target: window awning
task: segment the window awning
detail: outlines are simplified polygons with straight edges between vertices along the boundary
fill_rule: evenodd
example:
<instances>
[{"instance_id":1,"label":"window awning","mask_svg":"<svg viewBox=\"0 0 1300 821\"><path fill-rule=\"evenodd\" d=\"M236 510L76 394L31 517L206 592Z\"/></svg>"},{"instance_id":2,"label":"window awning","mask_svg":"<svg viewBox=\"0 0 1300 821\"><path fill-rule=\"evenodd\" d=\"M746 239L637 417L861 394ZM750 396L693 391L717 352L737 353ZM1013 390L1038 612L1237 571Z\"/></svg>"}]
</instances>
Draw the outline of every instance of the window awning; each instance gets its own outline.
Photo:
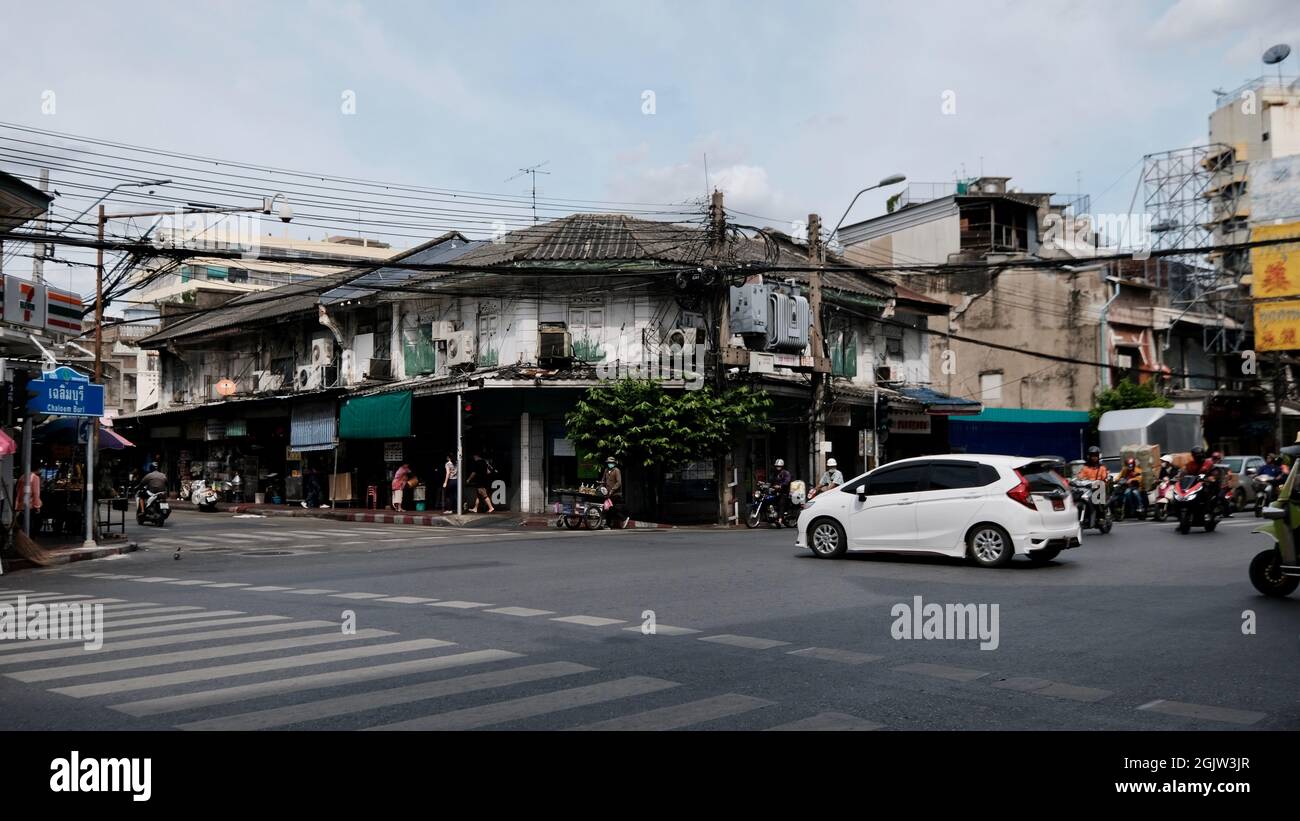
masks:
<instances>
[{"instance_id":1,"label":"window awning","mask_svg":"<svg viewBox=\"0 0 1300 821\"><path fill-rule=\"evenodd\" d=\"M411 409L412 393L408 391L350 398L343 404L339 419L339 438L356 439L396 439L409 437L411 433Z\"/></svg>"},{"instance_id":2,"label":"window awning","mask_svg":"<svg viewBox=\"0 0 1300 821\"><path fill-rule=\"evenodd\" d=\"M331 402L317 402L294 405L291 411L290 446L291 450L303 452L333 449L336 445L336 417L335 404Z\"/></svg>"},{"instance_id":3,"label":"window awning","mask_svg":"<svg viewBox=\"0 0 1300 821\"><path fill-rule=\"evenodd\" d=\"M905 397L919 403L924 407L927 414L947 416L962 415L974 415L983 411L983 406L980 402L958 397L949 396L925 387L903 387L897 389L900 394Z\"/></svg>"}]
</instances>

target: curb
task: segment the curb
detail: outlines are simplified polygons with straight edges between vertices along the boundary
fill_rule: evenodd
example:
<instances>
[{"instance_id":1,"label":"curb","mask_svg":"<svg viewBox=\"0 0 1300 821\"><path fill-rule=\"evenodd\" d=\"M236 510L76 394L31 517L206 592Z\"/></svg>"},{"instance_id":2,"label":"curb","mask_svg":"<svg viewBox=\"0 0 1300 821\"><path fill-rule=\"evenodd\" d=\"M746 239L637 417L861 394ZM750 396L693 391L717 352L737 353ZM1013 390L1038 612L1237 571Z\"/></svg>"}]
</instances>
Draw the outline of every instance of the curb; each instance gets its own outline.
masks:
<instances>
[{"instance_id":1,"label":"curb","mask_svg":"<svg viewBox=\"0 0 1300 821\"><path fill-rule=\"evenodd\" d=\"M261 509L251 505L236 505L217 508L219 512L285 517L322 519L366 523L398 524L437 527L511 527L517 520L512 517L499 516L494 519L487 514L473 515L455 515L417 514L375 511L306 510Z\"/></svg>"},{"instance_id":2,"label":"curb","mask_svg":"<svg viewBox=\"0 0 1300 821\"><path fill-rule=\"evenodd\" d=\"M81 548L57 549L49 551L49 561L45 564L38 564L28 559L20 557L5 561L3 570L6 574L19 570L46 567L96 559L138 551L138 545L132 542L118 546L103 546L90 549Z\"/></svg>"}]
</instances>

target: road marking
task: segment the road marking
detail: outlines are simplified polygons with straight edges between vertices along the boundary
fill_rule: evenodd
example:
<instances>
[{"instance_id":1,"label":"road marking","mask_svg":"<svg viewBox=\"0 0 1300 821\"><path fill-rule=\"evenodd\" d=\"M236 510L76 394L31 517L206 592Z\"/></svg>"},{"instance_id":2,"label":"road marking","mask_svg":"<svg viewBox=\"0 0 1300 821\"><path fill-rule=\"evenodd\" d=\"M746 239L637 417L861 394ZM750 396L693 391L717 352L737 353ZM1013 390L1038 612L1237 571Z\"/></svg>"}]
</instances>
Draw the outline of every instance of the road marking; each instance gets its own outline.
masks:
<instances>
[{"instance_id":1,"label":"road marking","mask_svg":"<svg viewBox=\"0 0 1300 821\"><path fill-rule=\"evenodd\" d=\"M24 601L29 610L35 605L48 605L52 606L65 605L110 605L118 603L125 603L125 600L114 598L93 598L82 595L76 596L50 596L42 598L26 597L0 602L0 604L10 604L15 605L20 601Z\"/></svg>"},{"instance_id":2,"label":"road marking","mask_svg":"<svg viewBox=\"0 0 1300 821\"><path fill-rule=\"evenodd\" d=\"M107 624L109 628L116 627L165 622L196 618L208 618L233 615L243 615L245 611L229 610L203 611L203 608L195 606L173 606L129 613L114 613L115 620ZM119 622L115 617L131 616Z\"/></svg>"},{"instance_id":3,"label":"road marking","mask_svg":"<svg viewBox=\"0 0 1300 821\"><path fill-rule=\"evenodd\" d=\"M338 626L335 622L316 620L280 623L138 639L121 642L106 642L97 651L78 646L0 656L0 665L40 661L102 653L123 651L170 645L284 632Z\"/></svg>"},{"instance_id":4,"label":"road marking","mask_svg":"<svg viewBox=\"0 0 1300 821\"><path fill-rule=\"evenodd\" d=\"M738 694L727 694L623 716L573 728L577 730L602 731L616 730L639 731L657 731L672 730L747 712L764 707L773 706L774 702Z\"/></svg>"},{"instance_id":5,"label":"road marking","mask_svg":"<svg viewBox=\"0 0 1300 821\"><path fill-rule=\"evenodd\" d=\"M249 583L239 583L227 582L225 583L212 583L206 586L216 589L228 588L245 587L249 587Z\"/></svg>"},{"instance_id":6,"label":"road marking","mask_svg":"<svg viewBox=\"0 0 1300 821\"><path fill-rule=\"evenodd\" d=\"M205 585L212 584L204 580L180 580L178 581L168 582L168 584L183 586Z\"/></svg>"},{"instance_id":7,"label":"road marking","mask_svg":"<svg viewBox=\"0 0 1300 821\"><path fill-rule=\"evenodd\" d=\"M825 712L806 718L769 728L772 731L869 731L882 728L884 725L862 719L845 713Z\"/></svg>"},{"instance_id":8,"label":"road marking","mask_svg":"<svg viewBox=\"0 0 1300 821\"><path fill-rule=\"evenodd\" d=\"M788 645L790 642L727 634L701 637L697 640L756 650L764 650L779 646Z\"/></svg>"},{"instance_id":9,"label":"road marking","mask_svg":"<svg viewBox=\"0 0 1300 821\"><path fill-rule=\"evenodd\" d=\"M356 592L348 593L337 594L331 597L346 599L361 600L382 598L388 595L386 594Z\"/></svg>"},{"instance_id":10,"label":"road marking","mask_svg":"<svg viewBox=\"0 0 1300 821\"><path fill-rule=\"evenodd\" d=\"M302 538L315 539L327 538L327 534L322 534L316 531L291 530L289 531L282 531L283 534L293 536L297 536Z\"/></svg>"},{"instance_id":11,"label":"road marking","mask_svg":"<svg viewBox=\"0 0 1300 821\"><path fill-rule=\"evenodd\" d=\"M426 606L437 607L446 607L456 609L461 609L484 608L492 605L489 603L455 600L449 601L440 601L431 603Z\"/></svg>"},{"instance_id":12,"label":"road marking","mask_svg":"<svg viewBox=\"0 0 1300 821\"><path fill-rule=\"evenodd\" d=\"M69 594L47 593L38 593L36 594L20 594L15 596L0 598L0 603L15 603L20 600L24 600L30 603L53 601L84 599L91 598L90 594Z\"/></svg>"},{"instance_id":13,"label":"road marking","mask_svg":"<svg viewBox=\"0 0 1300 821\"><path fill-rule=\"evenodd\" d=\"M35 669L5 674L10 678L29 683L131 670L219 658L269 652L388 636L394 635L389 631L369 629L350 634L339 633L246 643L162 654L130 657L123 659Z\"/></svg>"},{"instance_id":14,"label":"road marking","mask_svg":"<svg viewBox=\"0 0 1300 821\"><path fill-rule=\"evenodd\" d=\"M483 612L494 613L522 617L533 617L547 615L553 615L554 611L543 610L521 607L502 607L490 609Z\"/></svg>"},{"instance_id":15,"label":"road marking","mask_svg":"<svg viewBox=\"0 0 1300 821\"><path fill-rule=\"evenodd\" d=\"M397 722L367 729L384 731L391 730L465 730L494 725L634 696L644 695L679 685L675 682L642 676L634 676L596 684L551 692Z\"/></svg>"},{"instance_id":16,"label":"road marking","mask_svg":"<svg viewBox=\"0 0 1300 821\"><path fill-rule=\"evenodd\" d=\"M242 592L274 592L291 590L294 588L282 586L266 585L264 586L246 587Z\"/></svg>"},{"instance_id":17,"label":"road marking","mask_svg":"<svg viewBox=\"0 0 1300 821\"><path fill-rule=\"evenodd\" d=\"M291 591L291 594L298 595L318 595L333 594L338 592L337 590L327 589L296 589Z\"/></svg>"},{"instance_id":18,"label":"road marking","mask_svg":"<svg viewBox=\"0 0 1300 821\"><path fill-rule=\"evenodd\" d=\"M1113 694L1112 691L1078 686L1042 679L1027 677L1017 677L991 683L991 687L1091 703L1099 701Z\"/></svg>"},{"instance_id":19,"label":"road marking","mask_svg":"<svg viewBox=\"0 0 1300 821\"><path fill-rule=\"evenodd\" d=\"M367 692L178 725L179 730L247 730L272 728L442 697L523 683L543 680L592 671L589 667L568 662L552 662L446 679L373 692Z\"/></svg>"},{"instance_id":20,"label":"road marking","mask_svg":"<svg viewBox=\"0 0 1300 821\"><path fill-rule=\"evenodd\" d=\"M204 622L194 622L159 625L121 630L113 629L113 625L107 625L105 629L105 641L126 636L143 635L206 627L245 623L287 620L287 617L263 615L211 620ZM30 646L55 646L73 643L83 643L84 639L48 639L34 642L26 642ZM24 648L21 642L16 644L0 644L0 653Z\"/></svg>"},{"instance_id":21,"label":"road marking","mask_svg":"<svg viewBox=\"0 0 1300 821\"><path fill-rule=\"evenodd\" d=\"M424 604L439 601L438 599L432 598L409 596L396 596L378 599L379 601L403 604Z\"/></svg>"},{"instance_id":22,"label":"road marking","mask_svg":"<svg viewBox=\"0 0 1300 821\"><path fill-rule=\"evenodd\" d=\"M988 672L959 667L925 663L911 663L892 668L895 671L911 673L955 681L971 681L986 676Z\"/></svg>"},{"instance_id":23,"label":"road marking","mask_svg":"<svg viewBox=\"0 0 1300 821\"><path fill-rule=\"evenodd\" d=\"M627 620L580 615L560 617L550 619L553 621L576 624L587 626L604 626L616 624L625 624Z\"/></svg>"},{"instance_id":24,"label":"road marking","mask_svg":"<svg viewBox=\"0 0 1300 821\"><path fill-rule=\"evenodd\" d=\"M801 650L790 651L786 654L838 662L852 665L856 665L879 660L883 656L867 654L831 648L809 647Z\"/></svg>"},{"instance_id":25,"label":"road marking","mask_svg":"<svg viewBox=\"0 0 1300 821\"><path fill-rule=\"evenodd\" d=\"M125 602L104 605L105 612L109 615L114 615L115 611L135 609L147 607L157 606L153 602L135 602L123 601Z\"/></svg>"},{"instance_id":26,"label":"road marking","mask_svg":"<svg viewBox=\"0 0 1300 821\"><path fill-rule=\"evenodd\" d=\"M694 634L702 632L699 630L662 624L656 624L654 633L649 635L661 635L676 636ZM643 626L628 627L623 629L630 632L643 632Z\"/></svg>"},{"instance_id":27,"label":"road marking","mask_svg":"<svg viewBox=\"0 0 1300 821\"><path fill-rule=\"evenodd\" d=\"M269 671L311 666L396 653L414 652L455 644L451 642L435 639L419 639L384 644L368 645L307 654L194 669L86 684L52 688L50 692L81 698L135 690L150 689L221 678L260 674Z\"/></svg>"},{"instance_id":28,"label":"road marking","mask_svg":"<svg viewBox=\"0 0 1300 821\"><path fill-rule=\"evenodd\" d=\"M1136 709L1188 718L1246 725L1254 724L1266 717L1265 713L1213 706L1164 700L1156 700L1140 706Z\"/></svg>"},{"instance_id":29,"label":"road marking","mask_svg":"<svg viewBox=\"0 0 1300 821\"><path fill-rule=\"evenodd\" d=\"M263 696L317 689L339 685L376 680L509 659L522 658L521 654L503 650L489 649L368 667L363 667L190 693L113 705L112 709L137 717L185 710L234 702Z\"/></svg>"},{"instance_id":30,"label":"road marking","mask_svg":"<svg viewBox=\"0 0 1300 821\"><path fill-rule=\"evenodd\" d=\"M144 577L135 579L133 580L140 583L156 583L177 581L176 579L168 577Z\"/></svg>"}]
</instances>

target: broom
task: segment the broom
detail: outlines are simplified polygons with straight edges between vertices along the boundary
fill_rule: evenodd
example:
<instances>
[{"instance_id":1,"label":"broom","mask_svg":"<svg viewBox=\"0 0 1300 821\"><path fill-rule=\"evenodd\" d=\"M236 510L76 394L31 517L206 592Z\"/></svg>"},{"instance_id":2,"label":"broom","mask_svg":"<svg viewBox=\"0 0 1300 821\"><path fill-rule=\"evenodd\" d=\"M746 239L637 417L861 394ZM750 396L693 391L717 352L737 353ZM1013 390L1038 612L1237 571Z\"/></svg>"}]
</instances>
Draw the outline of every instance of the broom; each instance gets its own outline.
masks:
<instances>
[{"instance_id":1,"label":"broom","mask_svg":"<svg viewBox=\"0 0 1300 821\"><path fill-rule=\"evenodd\" d=\"M15 517L12 529L13 543L17 553L23 558L39 566L48 566L50 562L50 554L42 548L26 533L18 526L19 518Z\"/></svg>"}]
</instances>

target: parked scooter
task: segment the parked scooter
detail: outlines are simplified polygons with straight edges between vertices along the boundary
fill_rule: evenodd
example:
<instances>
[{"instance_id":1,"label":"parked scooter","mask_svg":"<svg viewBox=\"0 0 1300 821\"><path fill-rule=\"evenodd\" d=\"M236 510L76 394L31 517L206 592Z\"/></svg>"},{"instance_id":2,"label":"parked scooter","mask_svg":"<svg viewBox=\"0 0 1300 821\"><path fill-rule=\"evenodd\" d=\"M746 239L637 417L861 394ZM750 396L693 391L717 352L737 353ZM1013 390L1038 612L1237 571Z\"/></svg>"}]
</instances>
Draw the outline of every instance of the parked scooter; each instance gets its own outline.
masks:
<instances>
[{"instance_id":1,"label":"parked scooter","mask_svg":"<svg viewBox=\"0 0 1300 821\"><path fill-rule=\"evenodd\" d=\"M1179 477L1173 489L1172 511L1178 520L1177 531L1181 534L1189 533L1193 526L1201 526L1208 532L1214 532L1218 522L1221 496L1218 481L1206 481L1205 474L1195 475L1188 474Z\"/></svg>"},{"instance_id":2,"label":"parked scooter","mask_svg":"<svg viewBox=\"0 0 1300 821\"><path fill-rule=\"evenodd\" d=\"M1294 483L1294 478L1300 471L1292 470L1281 487L1276 489L1277 500L1262 511L1262 516L1269 521L1252 531L1272 536L1275 543L1272 548L1262 551L1253 558L1249 567L1249 576L1253 586L1265 596L1282 597L1292 594L1300 585L1300 560L1297 556L1296 531L1300 526L1300 507L1291 499ZM1295 448L1296 453L1291 455L1300 455L1300 448Z\"/></svg>"},{"instance_id":3,"label":"parked scooter","mask_svg":"<svg viewBox=\"0 0 1300 821\"><path fill-rule=\"evenodd\" d=\"M778 506L779 494L775 486L762 481L752 493L746 523L747 527L754 528L764 523L774 526L779 524L779 513ZM785 527L795 527L795 507L792 503L785 522Z\"/></svg>"},{"instance_id":4,"label":"parked scooter","mask_svg":"<svg viewBox=\"0 0 1300 821\"><path fill-rule=\"evenodd\" d=\"M1106 499L1106 486L1104 481L1074 478L1069 480L1076 508L1078 509L1081 527L1085 529L1094 528L1103 534L1109 533L1113 525L1109 506Z\"/></svg>"},{"instance_id":5,"label":"parked scooter","mask_svg":"<svg viewBox=\"0 0 1300 821\"><path fill-rule=\"evenodd\" d=\"M192 483L190 500L201 512L217 512L217 504L219 500L218 483L209 484L206 480L197 480Z\"/></svg>"},{"instance_id":6,"label":"parked scooter","mask_svg":"<svg viewBox=\"0 0 1300 821\"><path fill-rule=\"evenodd\" d=\"M167 501L165 492L154 493L140 488L136 493L144 496L143 509L137 508L136 520L138 525L153 524L162 528L170 514L170 506Z\"/></svg>"}]
</instances>

